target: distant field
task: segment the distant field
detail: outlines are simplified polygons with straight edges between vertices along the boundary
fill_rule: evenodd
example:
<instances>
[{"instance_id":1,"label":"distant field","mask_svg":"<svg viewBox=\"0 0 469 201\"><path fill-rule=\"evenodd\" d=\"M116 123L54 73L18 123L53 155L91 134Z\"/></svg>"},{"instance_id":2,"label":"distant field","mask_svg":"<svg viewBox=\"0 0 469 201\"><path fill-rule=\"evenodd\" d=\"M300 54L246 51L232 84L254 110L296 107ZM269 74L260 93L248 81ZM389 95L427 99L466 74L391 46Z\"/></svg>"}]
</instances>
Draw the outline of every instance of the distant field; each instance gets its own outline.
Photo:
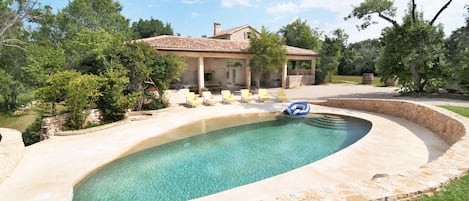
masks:
<instances>
[{"instance_id":1,"label":"distant field","mask_svg":"<svg viewBox=\"0 0 469 201\"><path fill-rule=\"evenodd\" d=\"M356 84L362 84L362 76L355 76L337 75L333 75L332 78L332 82L330 83L339 83ZM384 84L380 81L380 77L374 77L372 84L374 86L384 86Z\"/></svg>"}]
</instances>

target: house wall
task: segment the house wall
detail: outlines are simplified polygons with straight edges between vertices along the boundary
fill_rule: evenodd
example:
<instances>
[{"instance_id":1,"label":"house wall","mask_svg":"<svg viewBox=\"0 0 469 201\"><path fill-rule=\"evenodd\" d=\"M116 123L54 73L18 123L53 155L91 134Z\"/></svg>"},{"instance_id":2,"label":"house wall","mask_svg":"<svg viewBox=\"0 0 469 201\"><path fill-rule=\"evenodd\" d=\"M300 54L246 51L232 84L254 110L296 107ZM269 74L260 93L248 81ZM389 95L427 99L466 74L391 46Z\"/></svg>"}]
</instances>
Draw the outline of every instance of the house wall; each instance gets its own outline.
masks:
<instances>
[{"instance_id":1,"label":"house wall","mask_svg":"<svg viewBox=\"0 0 469 201\"><path fill-rule=\"evenodd\" d=\"M186 58L187 69L182 74L181 81L183 85L197 85L198 62L198 58Z\"/></svg>"},{"instance_id":2,"label":"house wall","mask_svg":"<svg viewBox=\"0 0 469 201\"><path fill-rule=\"evenodd\" d=\"M238 31L233 33L230 38L229 40L249 40L249 38L247 38L247 33L250 32L252 33L250 34L254 34L254 33L249 27L245 27L247 28L244 28Z\"/></svg>"}]
</instances>

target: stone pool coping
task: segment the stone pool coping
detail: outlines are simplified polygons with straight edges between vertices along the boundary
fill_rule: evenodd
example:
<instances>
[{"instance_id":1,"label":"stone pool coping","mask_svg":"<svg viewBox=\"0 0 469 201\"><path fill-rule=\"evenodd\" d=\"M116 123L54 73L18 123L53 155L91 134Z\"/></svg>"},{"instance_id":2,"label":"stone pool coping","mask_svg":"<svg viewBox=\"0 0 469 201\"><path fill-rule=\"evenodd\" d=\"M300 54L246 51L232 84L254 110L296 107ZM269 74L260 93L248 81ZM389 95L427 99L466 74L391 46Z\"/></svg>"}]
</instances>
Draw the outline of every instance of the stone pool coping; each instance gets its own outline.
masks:
<instances>
[{"instance_id":1,"label":"stone pool coping","mask_svg":"<svg viewBox=\"0 0 469 201\"><path fill-rule=\"evenodd\" d=\"M381 175L380 177L368 180L357 181L330 186L326 188L313 189L282 196L275 199L277 200L345 200L349 201L370 200L413 200L424 195L435 191L446 185L451 181L467 174L469 169L469 120L466 118L452 112L433 106L421 104L415 102L399 100L359 99L349 99L332 98L324 102L316 102L312 104L334 107L354 109L386 114L401 117L416 122L428 128L452 145L443 155L427 164L421 166L417 169L391 175Z\"/></svg>"},{"instance_id":2,"label":"stone pool coping","mask_svg":"<svg viewBox=\"0 0 469 201\"><path fill-rule=\"evenodd\" d=\"M25 148L22 138L21 132L13 129L4 128L0 128L0 134L2 135L2 139L0 142L0 186L4 180L6 180L11 173L23 157L24 152Z\"/></svg>"},{"instance_id":3,"label":"stone pool coping","mask_svg":"<svg viewBox=\"0 0 469 201\"><path fill-rule=\"evenodd\" d=\"M262 104L240 104L188 109L184 108L175 108L164 113L156 113L152 119L131 122L128 124L84 135L64 137L56 137L26 148L25 157L14 171L10 178L0 186L0 200L65 200L70 198L73 185L95 169L119 157L134 145L165 131L195 120L200 116L221 116L233 114L264 112L279 112L289 103L264 103ZM422 166L417 170L410 170L406 172L392 175L370 181L364 180L349 184L349 183L340 184L323 189L319 188L300 192L296 191L276 198L280 200L292 200L324 198L336 200L349 200L354 198L373 199L383 195L391 198L400 192L408 189L395 183L402 180L421 187L426 184L415 183L416 179L407 181L409 175L422 175L420 179L433 185L426 185L432 188L446 182L450 179L458 176L467 171L467 165L460 167L460 161L454 161L455 158L445 159L448 154L463 158L467 155L467 150L464 149L469 143L460 143L467 135L457 142L442 156L438 158L441 162L434 164L434 162ZM348 110L321 107L324 112L341 113L346 114L352 112ZM435 173L432 168L440 168L455 164L443 174ZM382 189L393 189L393 184L399 187L389 192ZM446 176L448 174L455 175L454 177ZM374 184L378 189L371 188ZM468 159L463 159L465 165ZM453 150L456 146L457 150Z\"/></svg>"}]
</instances>

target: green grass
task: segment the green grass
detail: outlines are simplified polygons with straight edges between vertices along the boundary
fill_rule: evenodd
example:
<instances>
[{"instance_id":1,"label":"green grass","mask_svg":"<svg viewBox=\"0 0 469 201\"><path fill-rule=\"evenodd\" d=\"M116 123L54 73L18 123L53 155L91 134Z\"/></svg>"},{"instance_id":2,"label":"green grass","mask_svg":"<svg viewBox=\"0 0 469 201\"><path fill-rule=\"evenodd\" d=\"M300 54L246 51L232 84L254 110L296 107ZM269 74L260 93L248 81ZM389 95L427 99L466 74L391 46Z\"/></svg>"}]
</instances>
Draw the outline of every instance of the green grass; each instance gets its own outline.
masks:
<instances>
[{"instance_id":1,"label":"green grass","mask_svg":"<svg viewBox=\"0 0 469 201\"><path fill-rule=\"evenodd\" d=\"M440 107L451 111L457 113L461 115L469 118L469 107L450 106L448 105L441 105L443 106L438 106Z\"/></svg>"},{"instance_id":2,"label":"green grass","mask_svg":"<svg viewBox=\"0 0 469 201\"><path fill-rule=\"evenodd\" d=\"M452 182L447 186L442 189L431 196L426 196L418 200L421 201L465 201L469 200L469 174L463 177ZM469 107L449 106L438 106L444 108L459 114L468 118L469 118Z\"/></svg>"},{"instance_id":3,"label":"green grass","mask_svg":"<svg viewBox=\"0 0 469 201\"><path fill-rule=\"evenodd\" d=\"M357 84L362 84L362 76L357 76L339 75L334 75L333 74L331 83L339 83L354 84L359 85ZM384 84L380 81L380 77L374 77L372 84L374 86L384 86Z\"/></svg>"},{"instance_id":4,"label":"green grass","mask_svg":"<svg viewBox=\"0 0 469 201\"><path fill-rule=\"evenodd\" d=\"M0 114L0 127L5 128L12 128L18 130L22 132L38 117L40 113L37 109L32 109L18 116L11 116L4 114Z\"/></svg>"}]
</instances>

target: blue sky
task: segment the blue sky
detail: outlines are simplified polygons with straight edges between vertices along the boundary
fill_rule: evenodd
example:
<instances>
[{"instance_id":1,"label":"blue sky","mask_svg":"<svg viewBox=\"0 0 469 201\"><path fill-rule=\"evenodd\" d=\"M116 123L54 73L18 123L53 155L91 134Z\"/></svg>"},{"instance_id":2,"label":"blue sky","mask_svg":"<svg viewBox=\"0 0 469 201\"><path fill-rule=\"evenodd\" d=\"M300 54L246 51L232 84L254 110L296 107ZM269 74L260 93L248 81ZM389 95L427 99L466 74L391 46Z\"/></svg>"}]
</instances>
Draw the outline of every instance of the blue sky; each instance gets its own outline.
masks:
<instances>
[{"instance_id":1,"label":"blue sky","mask_svg":"<svg viewBox=\"0 0 469 201\"><path fill-rule=\"evenodd\" d=\"M317 28L325 34L330 35L334 29L344 29L349 36L349 42L354 42L371 38L378 38L382 28L391 25L387 22L380 20L378 24L372 26L364 31L358 31L355 26L360 23L355 19L344 21L343 18L349 14L354 6L365 0L292 0L288 1L270 0L119 0L123 8L122 14L133 22L141 18L146 19L154 18L170 24L175 32L183 36L198 37L205 35L209 36L213 35L213 22L220 22L223 30L243 25L248 24L260 29L261 26L266 26L271 32L276 32L282 27L299 18L307 21L312 28ZM464 5L469 3L462 0L454 0L451 4L440 16L438 23L444 23L446 36L452 31L464 25L465 12ZM429 20L447 0L416 0L419 10L424 12L425 18ZM395 0L394 4L397 8L397 20L400 21L410 0ZM43 4L51 5L56 11L67 5L69 1L57 0L38 0Z\"/></svg>"}]
</instances>

